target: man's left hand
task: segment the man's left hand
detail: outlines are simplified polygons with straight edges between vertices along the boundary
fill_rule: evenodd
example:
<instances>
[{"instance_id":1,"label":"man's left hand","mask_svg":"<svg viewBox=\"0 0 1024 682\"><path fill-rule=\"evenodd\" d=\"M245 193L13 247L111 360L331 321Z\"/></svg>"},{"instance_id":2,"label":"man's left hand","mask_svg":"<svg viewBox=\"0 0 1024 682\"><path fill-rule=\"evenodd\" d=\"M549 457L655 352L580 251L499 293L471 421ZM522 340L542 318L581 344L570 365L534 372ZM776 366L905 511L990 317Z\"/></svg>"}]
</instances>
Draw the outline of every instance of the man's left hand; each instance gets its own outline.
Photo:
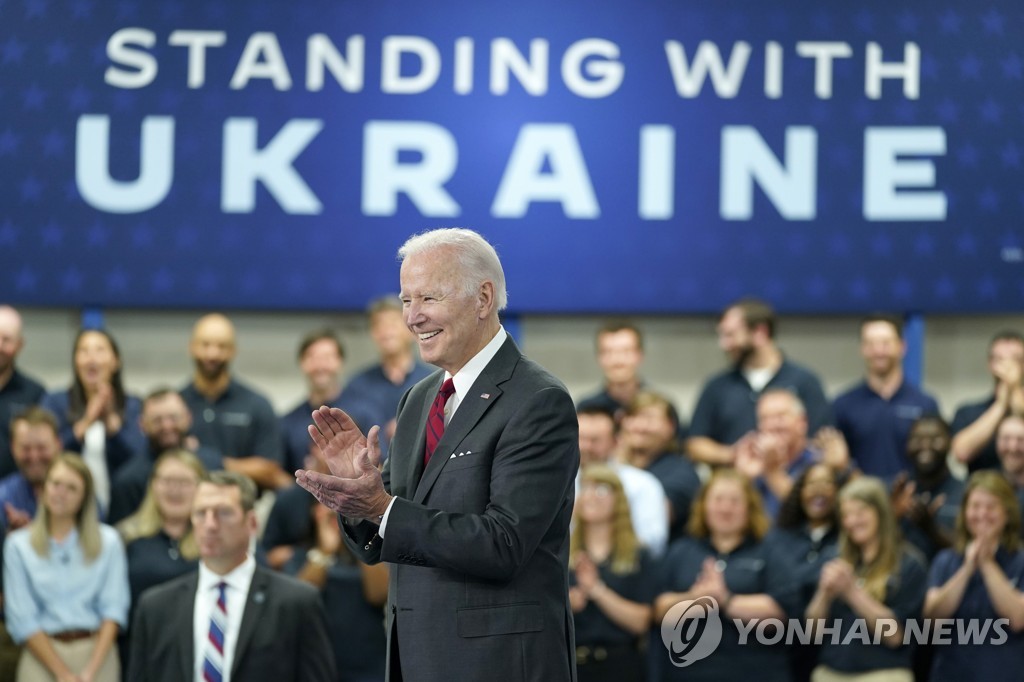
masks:
<instances>
[{"instance_id":1,"label":"man's left hand","mask_svg":"<svg viewBox=\"0 0 1024 682\"><path fill-rule=\"evenodd\" d=\"M387 510L391 497L384 488L380 472L372 461L368 449L363 449L354 461L359 476L354 478L344 478L308 470L299 470L296 474L296 481L303 488L308 491L322 504L337 513L349 518L362 518L376 522Z\"/></svg>"}]
</instances>

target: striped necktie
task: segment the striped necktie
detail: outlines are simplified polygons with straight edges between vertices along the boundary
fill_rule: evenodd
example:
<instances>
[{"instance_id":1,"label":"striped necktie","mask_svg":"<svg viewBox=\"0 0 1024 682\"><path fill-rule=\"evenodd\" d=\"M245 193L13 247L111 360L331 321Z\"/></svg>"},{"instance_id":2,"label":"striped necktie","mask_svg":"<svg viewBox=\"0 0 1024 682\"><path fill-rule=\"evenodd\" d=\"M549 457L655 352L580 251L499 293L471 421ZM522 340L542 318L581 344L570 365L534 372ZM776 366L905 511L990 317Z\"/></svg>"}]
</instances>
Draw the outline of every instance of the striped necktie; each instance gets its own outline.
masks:
<instances>
[{"instance_id":1,"label":"striped necktie","mask_svg":"<svg viewBox=\"0 0 1024 682\"><path fill-rule=\"evenodd\" d=\"M218 598L211 612L209 631L203 664L203 682L222 682L224 676L225 656L225 635L227 627L226 590L227 584L222 581L217 584L218 592Z\"/></svg>"},{"instance_id":2,"label":"striped necktie","mask_svg":"<svg viewBox=\"0 0 1024 682\"><path fill-rule=\"evenodd\" d=\"M448 378L442 385L433 403L427 420L426 439L424 454L424 468L428 463L435 449L445 430L445 406L448 400L455 391L454 383L452 378Z\"/></svg>"}]
</instances>

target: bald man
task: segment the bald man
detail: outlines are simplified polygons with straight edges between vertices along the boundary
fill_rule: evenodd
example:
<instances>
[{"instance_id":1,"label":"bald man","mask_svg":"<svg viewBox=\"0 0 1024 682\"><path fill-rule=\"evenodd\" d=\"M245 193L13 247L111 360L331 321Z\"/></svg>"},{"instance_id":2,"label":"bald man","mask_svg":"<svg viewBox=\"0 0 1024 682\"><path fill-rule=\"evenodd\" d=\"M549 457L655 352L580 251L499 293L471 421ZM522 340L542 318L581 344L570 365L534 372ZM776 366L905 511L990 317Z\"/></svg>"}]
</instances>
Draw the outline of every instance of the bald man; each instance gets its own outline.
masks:
<instances>
[{"instance_id":1,"label":"bald man","mask_svg":"<svg viewBox=\"0 0 1024 682\"><path fill-rule=\"evenodd\" d=\"M276 489L292 484L293 478L283 470L283 448L277 418L269 402L264 396L233 378L230 371L230 364L236 353L236 338L234 326L228 318L220 314L208 314L199 319L194 326L190 344L190 352L195 366L192 382L180 392L192 414L192 431L201 444L219 450L223 456L225 469L245 474L251 478L263 489Z\"/></svg>"},{"instance_id":2,"label":"bald man","mask_svg":"<svg viewBox=\"0 0 1024 682\"><path fill-rule=\"evenodd\" d=\"M12 307L7 305L0 305L0 478L16 472L17 468L11 452L10 441L10 425L13 417L31 406L39 403L45 394L45 389L40 383L20 372L15 365L15 360L24 346L21 315Z\"/></svg>"}]
</instances>

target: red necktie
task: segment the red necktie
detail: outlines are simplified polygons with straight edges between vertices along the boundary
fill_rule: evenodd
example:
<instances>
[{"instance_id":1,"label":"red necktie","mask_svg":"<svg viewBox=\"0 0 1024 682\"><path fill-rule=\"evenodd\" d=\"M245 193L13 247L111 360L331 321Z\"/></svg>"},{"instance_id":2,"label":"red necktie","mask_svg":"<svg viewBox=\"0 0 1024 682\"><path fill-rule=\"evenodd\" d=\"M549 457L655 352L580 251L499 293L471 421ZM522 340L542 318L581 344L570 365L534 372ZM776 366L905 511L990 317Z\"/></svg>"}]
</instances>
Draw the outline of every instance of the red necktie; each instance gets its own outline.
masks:
<instances>
[{"instance_id":1,"label":"red necktie","mask_svg":"<svg viewBox=\"0 0 1024 682\"><path fill-rule=\"evenodd\" d=\"M445 430L445 406L448 400L455 390L452 378L448 378L442 385L433 403L427 420L426 437L426 443L424 453L424 466L425 468Z\"/></svg>"}]
</instances>

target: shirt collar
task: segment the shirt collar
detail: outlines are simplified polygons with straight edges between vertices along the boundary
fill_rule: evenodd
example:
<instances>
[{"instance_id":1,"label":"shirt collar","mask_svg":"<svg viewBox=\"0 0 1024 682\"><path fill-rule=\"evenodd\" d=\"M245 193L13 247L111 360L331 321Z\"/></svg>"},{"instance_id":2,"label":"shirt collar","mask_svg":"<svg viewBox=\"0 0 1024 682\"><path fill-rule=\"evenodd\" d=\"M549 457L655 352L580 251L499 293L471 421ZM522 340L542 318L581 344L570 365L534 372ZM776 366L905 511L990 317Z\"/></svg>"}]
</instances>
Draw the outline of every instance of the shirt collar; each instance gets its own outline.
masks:
<instances>
[{"instance_id":1,"label":"shirt collar","mask_svg":"<svg viewBox=\"0 0 1024 682\"><path fill-rule=\"evenodd\" d=\"M203 561L199 565L198 592L202 594L213 590L222 580L231 588L239 591L243 594L247 594L256 568L256 562L252 555L248 554L245 560L237 567L225 575L219 575L208 568Z\"/></svg>"},{"instance_id":2,"label":"shirt collar","mask_svg":"<svg viewBox=\"0 0 1024 682\"><path fill-rule=\"evenodd\" d=\"M452 378L456 393L460 400L468 393L484 369L494 357L505 341L507 334L501 325L498 331L492 340L462 367L453 377L446 370L445 378Z\"/></svg>"}]
</instances>

